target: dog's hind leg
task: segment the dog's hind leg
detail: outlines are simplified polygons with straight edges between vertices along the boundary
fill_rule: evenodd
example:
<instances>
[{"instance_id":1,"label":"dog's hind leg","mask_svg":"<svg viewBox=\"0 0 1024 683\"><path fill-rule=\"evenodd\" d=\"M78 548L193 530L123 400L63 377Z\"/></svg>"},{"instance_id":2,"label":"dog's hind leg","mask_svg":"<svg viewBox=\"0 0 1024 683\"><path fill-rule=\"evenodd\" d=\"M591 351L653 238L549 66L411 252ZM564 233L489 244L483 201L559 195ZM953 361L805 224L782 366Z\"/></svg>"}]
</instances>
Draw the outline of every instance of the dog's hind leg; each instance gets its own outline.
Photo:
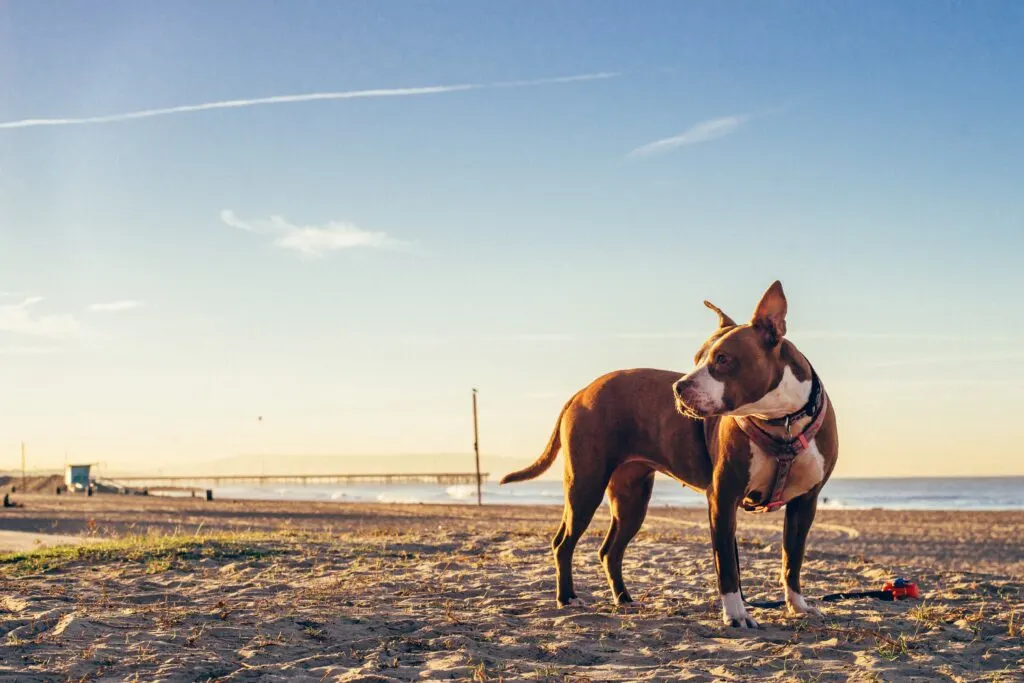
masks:
<instances>
[{"instance_id":1,"label":"dog's hind leg","mask_svg":"<svg viewBox=\"0 0 1024 683\"><path fill-rule=\"evenodd\" d=\"M557 574L557 587L556 600L560 607L581 603L574 590L572 570L573 556L577 543L587 528L603 498L606 482L591 482L587 480L571 479L566 481L565 504L561 525L552 542Z\"/></svg>"},{"instance_id":2,"label":"dog's hind leg","mask_svg":"<svg viewBox=\"0 0 1024 683\"><path fill-rule=\"evenodd\" d=\"M653 488L654 472L648 467L640 463L631 463L618 467L611 477L608 487L611 517L610 527L599 553L611 589L614 602L619 605L633 601L625 586L622 573L622 563L625 549L641 527L646 515Z\"/></svg>"}]
</instances>

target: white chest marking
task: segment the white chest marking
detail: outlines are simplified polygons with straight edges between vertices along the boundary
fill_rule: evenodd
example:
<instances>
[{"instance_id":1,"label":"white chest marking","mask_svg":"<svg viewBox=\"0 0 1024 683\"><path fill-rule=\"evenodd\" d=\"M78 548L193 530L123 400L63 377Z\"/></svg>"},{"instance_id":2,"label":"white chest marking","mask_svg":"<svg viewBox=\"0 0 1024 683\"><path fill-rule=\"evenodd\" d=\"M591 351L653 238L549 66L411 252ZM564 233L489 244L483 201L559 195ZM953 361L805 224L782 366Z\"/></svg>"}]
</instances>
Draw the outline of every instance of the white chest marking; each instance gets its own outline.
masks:
<instances>
[{"instance_id":1,"label":"white chest marking","mask_svg":"<svg viewBox=\"0 0 1024 683\"><path fill-rule=\"evenodd\" d=\"M824 477L824 459L817 447L816 442L812 440L808 449L794 459L782 497L785 502L805 493L822 481ZM749 495L753 491L759 491L762 495L761 503L767 503L774 480L777 463L775 458L765 453L757 444L750 442L751 454L748 482L745 494Z\"/></svg>"}]
</instances>

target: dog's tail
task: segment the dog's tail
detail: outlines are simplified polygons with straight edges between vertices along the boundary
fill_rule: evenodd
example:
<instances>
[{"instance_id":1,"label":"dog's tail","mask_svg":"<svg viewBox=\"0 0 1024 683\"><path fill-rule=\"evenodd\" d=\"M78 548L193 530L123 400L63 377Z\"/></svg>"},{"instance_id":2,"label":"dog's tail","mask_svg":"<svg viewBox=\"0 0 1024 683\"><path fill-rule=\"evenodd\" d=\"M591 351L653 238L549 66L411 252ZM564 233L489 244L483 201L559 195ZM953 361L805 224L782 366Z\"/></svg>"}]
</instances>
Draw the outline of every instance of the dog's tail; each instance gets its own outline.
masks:
<instances>
[{"instance_id":1,"label":"dog's tail","mask_svg":"<svg viewBox=\"0 0 1024 683\"><path fill-rule=\"evenodd\" d=\"M544 451L536 461L524 469L507 474L500 481L500 485L532 479L537 477L549 469L555 460L560 449L560 434L562 420L567 410L577 396L573 396L563 407L559 415L547 446Z\"/></svg>"}]
</instances>

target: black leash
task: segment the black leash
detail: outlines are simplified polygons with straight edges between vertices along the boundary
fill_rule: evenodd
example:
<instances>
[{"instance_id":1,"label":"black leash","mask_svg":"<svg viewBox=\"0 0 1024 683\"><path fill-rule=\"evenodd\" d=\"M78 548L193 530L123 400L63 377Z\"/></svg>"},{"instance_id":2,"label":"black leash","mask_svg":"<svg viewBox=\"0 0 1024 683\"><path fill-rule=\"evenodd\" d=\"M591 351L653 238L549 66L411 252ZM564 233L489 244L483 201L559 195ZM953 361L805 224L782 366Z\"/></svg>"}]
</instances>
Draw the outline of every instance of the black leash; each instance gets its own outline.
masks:
<instances>
[{"instance_id":1,"label":"black leash","mask_svg":"<svg viewBox=\"0 0 1024 683\"><path fill-rule=\"evenodd\" d=\"M865 598L873 598L885 601L894 601L900 599L893 591L880 590L853 591L829 594L818 598L819 601L826 602L832 602L850 599ZM770 609L782 607L786 604L784 600L778 600L774 601L743 601L748 605L753 607Z\"/></svg>"},{"instance_id":2,"label":"black leash","mask_svg":"<svg viewBox=\"0 0 1024 683\"><path fill-rule=\"evenodd\" d=\"M906 598L920 598L919 590L916 584L902 577L898 577L884 585L882 590L851 591L829 594L817 599L823 602L833 602L850 599L865 598L872 598L884 601L894 601ZM739 561L738 542L734 540L734 549L737 566L737 579L741 600L745 604L752 607L770 609L783 607L787 604L784 600L768 601L748 601L744 598L742 587L739 583Z\"/></svg>"}]
</instances>

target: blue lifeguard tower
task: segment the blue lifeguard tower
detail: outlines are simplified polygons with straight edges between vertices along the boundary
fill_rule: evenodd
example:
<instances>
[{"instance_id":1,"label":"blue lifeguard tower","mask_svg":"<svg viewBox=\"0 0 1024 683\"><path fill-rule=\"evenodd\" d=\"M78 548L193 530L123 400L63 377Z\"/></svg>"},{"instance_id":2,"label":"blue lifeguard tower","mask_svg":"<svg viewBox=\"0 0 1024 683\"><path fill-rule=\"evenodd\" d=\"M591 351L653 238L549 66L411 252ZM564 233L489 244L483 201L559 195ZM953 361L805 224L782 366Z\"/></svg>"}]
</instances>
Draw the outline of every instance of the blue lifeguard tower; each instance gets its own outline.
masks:
<instances>
[{"instance_id":1,"label":"blue lifeguard tower","mask_svg":"<svg viewBox=\"0 0 1024 683\"><path fill-rule=\"evenodd\" d=\"M65 471L65 484L68 491L87 491L91 484L91 464L81 464L77 465L67 465Z\"/></svg>"}]
</instances>

